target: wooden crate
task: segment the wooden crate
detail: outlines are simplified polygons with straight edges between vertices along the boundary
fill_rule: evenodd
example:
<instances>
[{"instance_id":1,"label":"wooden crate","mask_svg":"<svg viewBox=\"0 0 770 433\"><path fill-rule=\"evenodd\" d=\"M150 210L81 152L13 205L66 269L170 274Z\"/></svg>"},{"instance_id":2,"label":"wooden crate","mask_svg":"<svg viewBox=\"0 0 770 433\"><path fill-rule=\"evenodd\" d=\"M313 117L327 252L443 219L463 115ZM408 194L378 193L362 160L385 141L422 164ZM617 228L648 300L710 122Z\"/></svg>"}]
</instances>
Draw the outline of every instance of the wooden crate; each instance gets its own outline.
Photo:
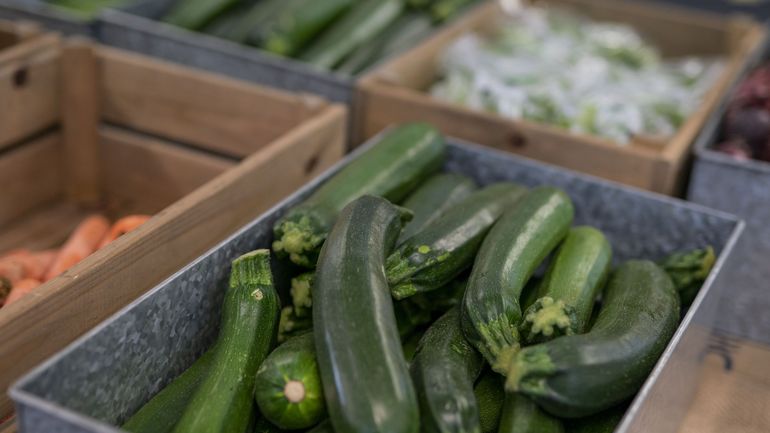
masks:
<instances>
[{"instance_id":1,"label":"wooden crate","mask_svg":"<svg viewBox=\"0 0 770 433\"><path fill-rule=\"evenodd\" d=\"M136 212L155 214L150 221L102 249L16 303L0 310L0 387L4 392L13 380L134 299L340 159L346 144L346 110L341 105L325 103L321 98L276 91L77 40L63 41L48 35L29 49L6 56L0 66L0 186L0 253L17 247L44 248L59 245L83 217L96 209L114 217ZM0 420L12 411L11 401L4 394L0 399Z\"/></svg>"},{"instance_id":2,"label":"wooden crate","mask_svg":"<svg viewBox=\"0 0 770 433\"><path fill-rule=\"evenodd\" d=\"M359 139L371 136L390 124L415 120L426 121L438 126L447 134L512 152L528 157L661 193L678 194L681 189L692 143L711 112L723 97L731 82L744 66L748 55L758 48L766 34L762 26L746 18L719 18L706 14L632 2L611 0L548 0L535 3L574 9L597 20L607 20L626 23L636 28L667 57L691 55L720 55L726 57L727 63L724 71L698 107L675 135L666 139L655 137L637 137L630 145L620 146L606 139L587 135L574 134L559 128L523 120L515 120L491 113L474 110L432 98L425 90L437 79L439 57L457 37L472 31L486 32L493 28L502 13L497 2L490 2L416 47L378 68L362 80L359 86L360 124L354 130Z\"/></svg>"}]
</instances>

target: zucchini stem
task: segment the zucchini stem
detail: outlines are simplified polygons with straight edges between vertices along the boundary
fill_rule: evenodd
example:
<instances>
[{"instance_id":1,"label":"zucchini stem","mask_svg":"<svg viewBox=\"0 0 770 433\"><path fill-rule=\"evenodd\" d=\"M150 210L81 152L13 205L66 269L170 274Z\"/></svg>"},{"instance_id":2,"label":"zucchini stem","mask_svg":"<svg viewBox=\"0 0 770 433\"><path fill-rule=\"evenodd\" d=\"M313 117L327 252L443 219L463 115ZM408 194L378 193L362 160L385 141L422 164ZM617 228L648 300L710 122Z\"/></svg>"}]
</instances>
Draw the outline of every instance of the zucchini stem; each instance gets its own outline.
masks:
<instances>
[{"instance_id":1,"label":"zucchini stem","mask_svg":"<svg viewBox=\"0 0 770 433\"><path fill-rule=\"evenodd\" d=\"M286 383L284 390L284 395L289 402L294 404L301 403L305 399L306 393L305 386L301 381L295 380L291 380Z\"/></svg>"},{"instance_id":2,"label":"zucchini stem","mask_svg":"<svg viewBox=\"0 0 770 433\"><path fill-rule=\"evenodd\" d=\"M553 375L556 370L555 366L545 347L539 346L531 346L520 351L515 355L510 363L506 374L507 378L505 385L506 392L518 392L526 387L528 395L545 393L543 377L547 377Z\"/></svg>"},{"instance_id":3,"label":"zucchini stem","mask_svg":"<svg viewBox=\"0 0 770 433\"><path fill-rule=\"evenodd\" d=\"M577 319L575 309L567 305L561 300L556 301L551 297L547 296L539 299L525 311L523 322L520 326L520 333L527 343L533 344L539 342L545 341L559 336L575 334L577 329Z\"/></svg>"},{"instance_id":4,"label":"zucchini stem","mask_svg":"<svg viewBox=\"0 0 770 433\"><path fill-rule=\"evenodd\" d=\"M270 266L270 251L266 249L260 249L245 254L236 259L232 263L232 269L230 281L230 286L233 287L240 285L250 285L273 286L272 274ZM258 288L253 294L257 301L261 300L264 296Z\"/></svg>"}]
</instances>

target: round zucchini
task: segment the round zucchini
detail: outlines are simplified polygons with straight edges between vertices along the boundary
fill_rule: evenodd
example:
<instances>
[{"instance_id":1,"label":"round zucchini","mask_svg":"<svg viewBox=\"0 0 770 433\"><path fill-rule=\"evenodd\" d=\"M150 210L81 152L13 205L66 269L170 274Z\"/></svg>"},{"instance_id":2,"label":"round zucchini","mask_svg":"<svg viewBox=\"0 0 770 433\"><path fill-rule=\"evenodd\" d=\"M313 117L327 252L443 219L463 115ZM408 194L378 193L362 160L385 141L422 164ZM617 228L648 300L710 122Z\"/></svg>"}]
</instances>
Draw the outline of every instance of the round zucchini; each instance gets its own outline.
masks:
<instances>
[{"instance_id":1,"label":"round zucchini","mask_svg":"<svg viewBox=\"0 0 770 433\"><path fill-rule=\"evenodd\" d=\"M222 322L215 352L209 372L193 395L174 431L176 433L203 432L234 432L245 431L253 411L253 395L256 371L270 350L278 321L279 299L274 287L270 264L270 251L262 249L248 253L233 261L229 285L222 308Z\"/></svg>"},{"instance_id":2,"label":"round zucchini","mask_svg":"<svg viewBox=\"0 0 770 433\"><path fill-rule=\"evenodd\" d=\"M379 197L364 196L349 204L340 214L320 253L314 287L313 318L316 351L328 412L335 431L339 433L377 432L390 433L417 433L419 426L418 404L402 349L391 297L384 271L385 258L392 248L402 227L402 217L404 210Z\"/></svg>"},{"instance_id":3,"label":"round zucchini","mask_svg":"<svg viewBox=\"0 0 770 433\"><path fill-rule=\"evenodd\" d=\"M367 194L383 197L394 202L398 202L431 175L440 169L446 153L446 145L439 131L430 125L419 123L401 125L386 133L377 144L349 164L321 186L306 200L277 221L274 227L273 251L280 256L288 256L291 261L299 265L311 268L315 266L318 253L327 235L342 208L357 198Z\"/></svg>"},{"instance_id":4,"label":"round zucchini","mask_svg":"<svg viewBox=\"0 0 770 433\"><path fill-rule=\"evenodd\" d=\"M449 173L441 173L433 176L426 181L403 202L402 206L412 211L414 215L413 219L403 228L396 245L398 245L418 232L424 229L454 205L463 200L476 189L476 185L471 179L464 175Z\"/></svg>"},{"instance_id":5,"label":"round zucchini","mask_svg":"<svg viewBox=\"0 0 770 433\"><path fill-rule=\"evenodd\" d=\"M563 191L549 187L538 187L526 194L515 207L505 212L489 232L476 257L463 300L461 322L465 336L482 354L495 370L504 373L510 357L519 347L518 327L522 314L519 301L523 288L538 266L566 235L572 222L574 210L570 199Z\"/></svg>"},{"instance_id":6,"label":"round zucchini","mask_svg":"<svg viewBox=\"0 0 770 433\"><path fill-rule=\"evenodd\" d=\"M538 299L525 312L520 331L522 338L529 344L544 342L563 335L579 334L585 332L597 297L606 280L611 264L611 248L608 241L600 231L589 226L572 228L552 260L538 291Z\"/></svg>"},{"instance_id":7,"label":"round zucchini","mask_svg":"<svg viewBox=\"0 0 770 433\"><path fill-rule=\"evenodd\" d=\"M386 273L393 297L397 299L403 299L419 293L434 290L445 285L470 266L486 234L502 213L514 205L527 192L526 188L510 183L499 183L484 188L470 195L433 222L430 226L403 242L386 260Z\"/></svg>"},{"instance_id":8,"label":"round zucchini","mask_svg":"<svg viewBox=\"0 0 770 433\"><path fill-rule=\"evenodd\" d=\"M502 408L502 414L498 433L564 433L564 427L561 420L545 412L536 405L533 401L526 397L517 393L507 393Z\"/></svg>"},{"instance_id":9,"label":"round zucchini","mask_svg":"<svg viewBox=\"0 0 770 433\"><path fill-rule=\"evenodd\" d=\"M434 323L426 332L420 341L414 360L410 368L411 376L416 389L420 407L421 431L428 433L442 433L455 432L480 433L479 412L474 393L473 385L481 370L483 363L481 356L465 339L460 328L458 307L454 307Z\"/></svg>"},{"instance_id":10,"label":"round zucchini","mask_svg":"<svg viewBox=\"0 0 770 433\"><path fill-rule=\"evenodd\" d=\"M503 376L489 369L487 369L483 374L474 388L474 392L479 412L480 425L482 433L494 433L498 431L503 402L505 397Z\"/></svg>"},{"instance_id":11,"label":"round zucchini","mask_svg":"<svg viewBox=\"0 0 770 433\"><path fill-rule=\"evenodd\" d=\"M627 399L637 392L654 366L677 327L680 307L678 296L671 280L661 268L649 261L629 261L619 267L612 277L604 294L603 304L595 323L588 333L562 337L537 345L523 348L515 355L509 368L506 389L525 394L550 413L563 418L572 418L588 416L609 408Z\"/></svg>"},{"instance_id":12,"label":"round zucchini","mask_svg":"<svg viewBox=\"0 0 770 433\"><path fill-rule=\"evenodd\" d=\"M256 376L255 399L263 416L278 427L289 430L308 428L316 424L325 417L325 406L314 346L313 333L309 332L291 338L273 351L260 366Z\"/></svg>"}]
</instances>

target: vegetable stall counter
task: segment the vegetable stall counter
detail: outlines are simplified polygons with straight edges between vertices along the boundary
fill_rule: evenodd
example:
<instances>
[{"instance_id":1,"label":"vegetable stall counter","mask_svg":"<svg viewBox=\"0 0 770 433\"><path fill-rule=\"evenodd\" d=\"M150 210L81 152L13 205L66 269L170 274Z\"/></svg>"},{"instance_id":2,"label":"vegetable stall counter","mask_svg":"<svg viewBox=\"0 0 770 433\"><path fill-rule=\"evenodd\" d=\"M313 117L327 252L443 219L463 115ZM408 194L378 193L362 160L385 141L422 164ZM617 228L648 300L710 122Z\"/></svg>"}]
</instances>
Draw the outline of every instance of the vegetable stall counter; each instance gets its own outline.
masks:
<instances>
[{"instance_id":1,"label":"vegetable stall counter","mask_svg":"<svg viewBox=\"0 0 770 433\"><path fill-rule=\"evenodd\" d=\"M414 409L418 399L440 409L442 401L455 401L461 389L423 387L440 369L458 369L448 382L462 387L462 399L474 392L463 375L477 374L483 357L497 371L508 373L507 389L539 397L524 375L542 373L522 354L571 342L589 350L612 343L603 332L622 337L631 328L653 344L630 347L644 363L616 363L611 374L614 379L600 399L578 397L609 375L580 375L581 360L560 358L585 386L572 387L544 378L572 398L552 407L546 394L537 403L563 417L581 417L632 399L619 427L621 432L676 433L699 381L700 352L705 348L721 290L730 285L720 271L732 262L731 251L744 226L737 219L680 201L624 187L452 139L445 140L430 125L412 124L392 129L359 148L338 165L238 231L17 382L11 392L19 408L20 425L25 431L112 432L157 415L177 431L215 426L217 431L239 431L255 414L250 386L261 382L255 399L266 419L288 428L312 426L323 418L316 405L320 398L313 381L312 351L299 333L267 356L268 335L253 336L254 326L273 336L290 325L312 326L324 398L334 428L344 431L376 431L358 427L374 422L383 431L412 431L437 415ZM607 244L611 245L613 274L603 302L616 308L602 308L593 323L598 333L555 337L571 325L558 320L547 326L560 303L539 299L526 314L536 318L538 307L548 312L523 335L494 323L494 308L504 308L506 321L517 317L505 295L517 296L542 259L569 232L567 244L559 250L541 289L564 302L570 289L558 286L577 267L585 277L585 299L592 299L609 264ZM717 260L704 282L697 282L690 307L679 316L679 301L671 281L657 264L670 254L712 246ZM398 339L420 318L389 299L438 292L454 298L457 286L466 293L450 312L428 329L416 353ZM401 203L433 173L445 175L417 190L430 196L440 187L453 192L456 209L450 208L393 250L402 223L409 222L410 212L389 202ZM500 276L514 288L483 284L486 277L495 280L508 261L516 272ZM471 267L468 283L429 289ZM510 352L520 335L536 345ZM231 401L242 409L228 418L222 401ZM478 191L459 186L453 175L470 179ZM396 412L398 416L371 417L371 402L382 413ZM173 412L159 409L155 396L173 404ZM289 349L306 361L286 365ZM579 308L584 319L573 326L582 330L591 304ZM242 376L247 390L224 385ZM602 360L629 353L625 351L602 351ZM200 389L184 391L196 377L202 377ZM233 325L237 317L252 324L238 331ZM390 380L359 380L374 374L386 374ZM311 325L294 319L305 317L312 303ZM339 399L350 392L358 398L346 404ZM571 229L572 224L592 226L596 231ZM662 321L646 326L646 320L661 315ZM275 291L284 307L279 319ZM280 400L269 389L280 390L287 398ZM294 367L290 381L280 372ZM302 273L316 265L315 277ZM407 356L414 361L408 371L404 364ZM453 346L452 354L445 353L448 340ZM430 300L422 309L440 306ZM314 431L326 431L323 421ZM212 404L220 408L208 416Z\"/></svg>"},{"instance_id":2,"label":"vegetable stall counter","mask_svg":"<svg viewBox=\"0 0 770 433\"><path fill-rule=\"evenodd\" d=\"M128 214L148 214L154 217L15 302L0 309L0 388L4 389L20 375L141 294L236 229L324 170L343 155L346 141L346 109L313 96L281 92L74 39L65 41L47 33L0 51L0 100L14 110L0 120L0 255L19 249L41 250L60 246L82 219L96 211L114 219ZM13 410L5 394L0 399L0 420Z\"/></svg>"},{"instance_id":3,"label":"vegetable stall counter","mask_svg":"<svg viewBox=\"0 0 770 433\"><path fill-rule=\"evenodd\" d=\"M391 123L418 121L432 122L447 134L626 184L670 195L679 195L685 183L691 145L711 113L723 98L727 89L765 39L766 32L760 24L744 17L722 17L648 3L632 2L622 3L588 0L528 1L508 16L496 2L484 4L416 46L375 68L360 82L360 123L356 131L367 138Z\"/></svg>"}]
</instances>

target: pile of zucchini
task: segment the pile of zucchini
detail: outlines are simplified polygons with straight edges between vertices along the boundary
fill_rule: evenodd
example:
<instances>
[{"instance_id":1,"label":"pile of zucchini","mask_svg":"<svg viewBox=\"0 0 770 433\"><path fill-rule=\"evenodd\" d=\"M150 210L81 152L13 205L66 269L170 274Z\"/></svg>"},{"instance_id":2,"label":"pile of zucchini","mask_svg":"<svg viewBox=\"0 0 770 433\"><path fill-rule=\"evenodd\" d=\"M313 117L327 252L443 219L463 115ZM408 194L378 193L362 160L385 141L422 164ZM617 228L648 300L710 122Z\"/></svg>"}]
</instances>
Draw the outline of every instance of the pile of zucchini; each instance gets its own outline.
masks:
<instances>
[{"instance_id":1,"label":"pile of zucchini","mask_svg":"<svg viewBox=\"0 0 770 433\"><path fill-rule=\"evenodd\" d=\"M641 386L676 329L680 318L680 289L686 294L708 274L714 252L673 255L664 265L676 275L677 286L662 266L646 260L631 260L613 268L611 244L599 230L585 226L573 227L573 204L565 192L547 185L530 189L507 181L482 187L463 175L440 173L447 149L442 135L427 124L407 124L390 130L373 146L275 223L272 254L306 269L292 280L291 301L281 312L270 269L271 251L257 250L234 260L223 309L220 337L212 348L122 426L130 432L269 432L292 431L352 433L483 432L530 433L613 431L627 403ZM545 264L544 276L535 274Z\"/></svg>"},{"instance_id":2,"label":"pile of zucchini","mask_svg":"<svg viewBox=\"0 0 770 433\"><path fill-rule=\"evenodd\" d=\"M316 67L349 75L357 74L381 60L408 47L429 33L433 27L452 17L469 4L477 0L179 0L164 18L165 22L195 31L200 31L225 39L262 48L277 55L296 58Z\"/></svg>"}]
</instances>

